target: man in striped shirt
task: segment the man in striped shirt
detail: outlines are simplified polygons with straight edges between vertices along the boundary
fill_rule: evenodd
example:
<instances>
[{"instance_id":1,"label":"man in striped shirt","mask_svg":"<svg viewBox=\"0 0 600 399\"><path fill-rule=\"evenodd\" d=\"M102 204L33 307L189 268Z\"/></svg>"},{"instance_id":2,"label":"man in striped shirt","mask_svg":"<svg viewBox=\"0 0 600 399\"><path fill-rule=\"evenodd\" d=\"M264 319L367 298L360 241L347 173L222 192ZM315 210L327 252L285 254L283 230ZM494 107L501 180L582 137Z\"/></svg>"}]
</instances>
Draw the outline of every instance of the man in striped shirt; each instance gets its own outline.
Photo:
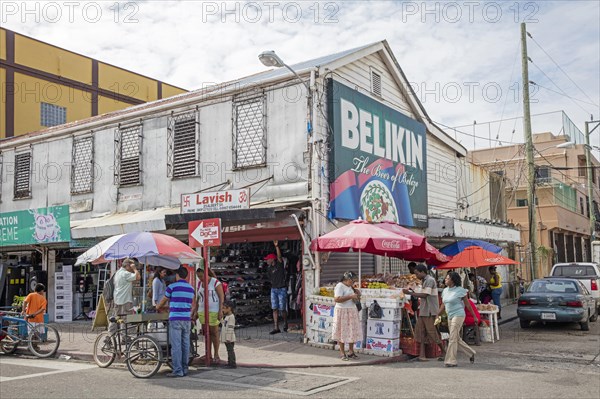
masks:
<instances>
[{"instance_id":1,"label":"man in striped shirt","mask_svg":"<svg viewBox=\"0 0 600 399\"><path fill-rule=\"evenodd\" d=\"M186 280L188 272L184 267L180 267L177 271L175 277L176 281L168 286L164 297L156 308L161 311L169 301L169 338L171 349L171 359L174 370L166 376L173 377L182 377L188 375L188 364L190 349L191 315L191 311L195 304L195 293L193 288Z\"/></svg>"}]
</instances>

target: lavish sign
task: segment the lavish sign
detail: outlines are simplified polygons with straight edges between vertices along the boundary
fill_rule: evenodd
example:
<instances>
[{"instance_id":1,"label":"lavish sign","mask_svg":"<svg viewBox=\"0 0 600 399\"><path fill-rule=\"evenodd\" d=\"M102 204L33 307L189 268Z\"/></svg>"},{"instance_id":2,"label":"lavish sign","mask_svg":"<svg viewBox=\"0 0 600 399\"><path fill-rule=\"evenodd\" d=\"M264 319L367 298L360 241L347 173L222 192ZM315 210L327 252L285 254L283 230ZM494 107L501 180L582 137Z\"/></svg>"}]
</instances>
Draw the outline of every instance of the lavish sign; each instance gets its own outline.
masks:
<instances>
[{"instance_id":1,"label":"lavish sign","mask_svg":"<svg viewBox=\"0 0 600 399\"><path fill-rule=\"evenodd\" d=\"M360 217L369 222L392 221L404 226L419 227L427 227L426 140L425 125L332 79L328 83L329 117L333 131L332 144L333 150L330 157L330 217L340 219L356 219Z\"/></svg>"},{"instance_id":2,"label":"lavish sign","mask_svg":"<svg viewBox=\"0 0 600 399\"><path fill-rule=\"evenodd\" d=\"M229 190L217 192L208 192L188 194L181 195L181 213L196 213L248 209L250 200L250 189L238 189L236 190Z\"/></svg>"},{"instance_id":3,"label":"lavish sign","mask_svg":"<svg viewBox=\"0 0 600 399\"><path fill-rule=\"evenodd\" d=\"M59 206L26 210L27 211L3 212L0 216L0 248L5 246L14 245L24 245L63 242L69 242L71 238L70 231L70 214L68 205Z\"/></svg>"}]
</instances>

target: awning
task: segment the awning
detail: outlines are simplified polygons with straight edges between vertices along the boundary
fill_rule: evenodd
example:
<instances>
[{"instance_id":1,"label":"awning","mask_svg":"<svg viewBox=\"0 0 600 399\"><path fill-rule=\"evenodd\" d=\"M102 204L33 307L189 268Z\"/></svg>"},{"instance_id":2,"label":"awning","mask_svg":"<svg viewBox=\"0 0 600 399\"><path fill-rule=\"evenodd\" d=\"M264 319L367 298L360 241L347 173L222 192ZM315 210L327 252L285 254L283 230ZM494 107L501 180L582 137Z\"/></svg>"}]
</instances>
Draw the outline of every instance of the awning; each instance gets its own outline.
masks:
<instances>
[{"instance_id":1,"label":"awning","mask_svg":"<svg viewBox=\"0 0 600 399\"><path fill-rule=\"evenodd\" d=\"M117 213L81 221L71 220L71 237L75 239L86 238L107 237L119 234L144 231L162 231L166 230L165 215L176 214L180 212L180 207L168 207L149 210L125 213Z\"/></svg>"}]
</instances>

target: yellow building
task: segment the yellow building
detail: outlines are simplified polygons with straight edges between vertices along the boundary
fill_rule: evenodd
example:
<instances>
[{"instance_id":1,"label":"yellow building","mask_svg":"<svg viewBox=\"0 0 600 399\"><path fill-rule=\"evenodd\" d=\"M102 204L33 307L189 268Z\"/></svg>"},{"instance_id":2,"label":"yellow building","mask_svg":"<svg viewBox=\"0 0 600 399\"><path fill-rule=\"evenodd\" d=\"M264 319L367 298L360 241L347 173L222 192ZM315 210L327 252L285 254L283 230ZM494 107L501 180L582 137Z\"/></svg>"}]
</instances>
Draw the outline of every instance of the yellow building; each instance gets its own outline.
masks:
<instances>
[{"instance_id":1,"label":"yellow building","mask_svg":"<svg viewBox=\"0 0 600 399\"><path fill-rule=\"evenodd\" d=\"M186 92L182 89L162 82L40 41L0 27L0 139L28 133L64 123L78 120Z\"/></svg>"}]
</instances>

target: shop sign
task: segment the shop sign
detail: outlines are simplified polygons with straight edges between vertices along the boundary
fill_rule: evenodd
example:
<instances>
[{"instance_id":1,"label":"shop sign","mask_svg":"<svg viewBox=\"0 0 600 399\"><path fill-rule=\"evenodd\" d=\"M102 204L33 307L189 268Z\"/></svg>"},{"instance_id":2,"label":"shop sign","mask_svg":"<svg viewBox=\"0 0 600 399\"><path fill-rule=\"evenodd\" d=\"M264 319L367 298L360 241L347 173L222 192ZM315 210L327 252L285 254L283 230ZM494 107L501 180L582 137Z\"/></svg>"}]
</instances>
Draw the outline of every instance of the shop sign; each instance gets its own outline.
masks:
<instances>
[{"instance_id":1,"label":"shop sign","mask_svg":"<svg viewBox=\"0 0 600 399\"><path fill-rule=\"evenodd\" d=\"M241 189L212 192L206 192L181 195L181 214L192 213L210 212L249 209L250 195L250 189Z\"/></svg>"},{"instance_id":2,"label":"shop sign","mask_svg":"<svg viewBox=\"0 0 600 399\"><path fill-rule=\"evenodd\" d=\"M458 220L454 220L454 232L456 237L463 238L475 238L485 240L503 241L519 243L520 241L520 232L515 229L491 225L468 222Z\"/></svg>"},{"instance_id":3,"label":"shop sign","mask_svg":"<svg viewBox=\"0 0 600 399\"><path fill-rule=\"evenodd\" d=\"M24 211L8 212L3 212L0 218L0 247L14 245L42 244L46 243L69 242L71 238L70 231L70 214L68 205L62 205L53 207L33 209Z\"/></svg>"},{"instance_id":4,"label":"shop sign","mask_svg":"<svg viewBox=\"0 0 600 399\"><path fill-rule=\"evenodd\" d=\"M209 219L189 222L188 229L189 227L189 245L193 248L203 247L220 246L222 237L221 232L221 219L217 218Z\"/></svg>"},{"instance_id":5,"label":"shop sign","mask_svg":"<svg viewBox=\"0 0 600 399\"><path fill-rule=\"evenodd\" d=\"M359 217L370 222L392 221L405 226L414 227L427 227L427 201L426 132L425 125L377 101L334 80L330 80L328 85L329 115L333 131L331 161L329 166L330 186L330 218L353 220Z\"/></svg>"}]
</instances>

